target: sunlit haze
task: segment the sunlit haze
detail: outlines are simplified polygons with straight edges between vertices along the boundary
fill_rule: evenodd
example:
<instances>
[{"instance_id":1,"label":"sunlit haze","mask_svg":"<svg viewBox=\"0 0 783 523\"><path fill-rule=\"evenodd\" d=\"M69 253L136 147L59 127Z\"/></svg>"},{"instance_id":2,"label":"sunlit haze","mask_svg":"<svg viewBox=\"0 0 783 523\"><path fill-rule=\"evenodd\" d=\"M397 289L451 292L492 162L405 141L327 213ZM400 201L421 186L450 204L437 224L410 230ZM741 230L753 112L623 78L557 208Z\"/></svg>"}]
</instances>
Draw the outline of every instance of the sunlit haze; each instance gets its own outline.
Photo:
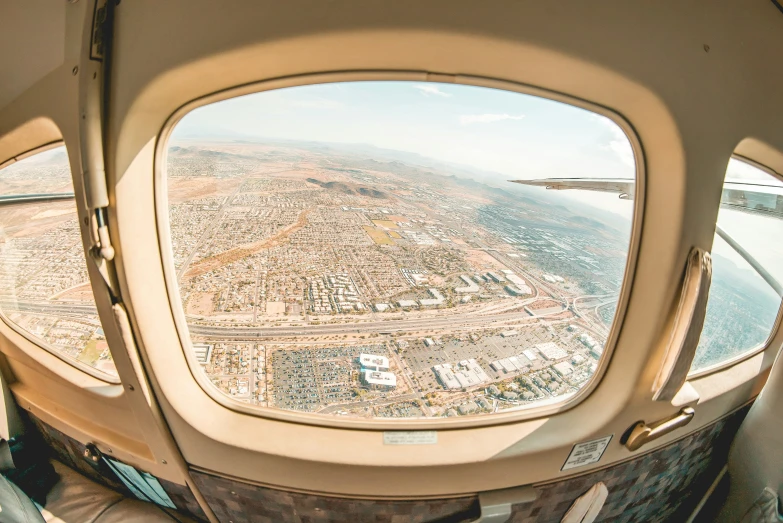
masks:
<instances>
[{"instance_id":1,"label":"sunlit haze","mask_svg":"<svg viewBox=\"0 0 783 523\"><path fill-rule=\"evenodd\" d=\"M453 84L398 82L354 82L294 87L244 96L200 108L188 114L177 126L173 139L199 138L246 140L259 138L351 144L366 144L381 148L416 153L431 159L473 167L478 170L473 177L488 184L499 185L510 179L589 177L634 179L633 149L623 131L610 119L578 108L538 97L500 90ZM568 197L628 216L632 206L613 195L570 192Z\"/></svg>"}]
</instances>

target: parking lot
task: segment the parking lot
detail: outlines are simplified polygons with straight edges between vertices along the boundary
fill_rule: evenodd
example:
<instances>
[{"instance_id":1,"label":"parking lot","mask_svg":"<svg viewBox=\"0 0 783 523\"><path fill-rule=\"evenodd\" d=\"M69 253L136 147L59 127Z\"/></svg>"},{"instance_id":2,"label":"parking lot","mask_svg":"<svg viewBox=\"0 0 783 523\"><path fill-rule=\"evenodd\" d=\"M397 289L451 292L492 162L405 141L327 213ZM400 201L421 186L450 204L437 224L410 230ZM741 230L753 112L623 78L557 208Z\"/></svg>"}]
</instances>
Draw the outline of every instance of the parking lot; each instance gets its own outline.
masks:
<instances>
[{"instance_id":1,"label":"parking lot","mask_svg":"<svg viewBox=\"0 0 783 523\"><path fill-rule=\"evenodd\" d=\"M512 376L489 366L494 361L520 355L522 351L547 342L555 342L569 353L583 351L584 347L574 340L574 335L562 327L536 326L524 330L517 328L517 334L503 336L498 332L482 336L477 335L438 339L433 346L427 346L423 338L407 340L410 344L402 351L402 358L422 394L443 389L443 385L439 382L432 369L435 365L452 364L474 358L493 382ZM534 372L552 364L539 355L532 362L523 356L519 357L520 361L530 365L528 372Z\"/></svg>"},{"instance_id":2,"label":"parking lot","mask_svg":"<svg viewBox=\"0 0 783 523\"><path fill-rule=\"evenodd\" d=\"M359 368L358 359L360 352L388 356L388 351L384 345L322 347L303 349L272 348L271 357L273 406L284 409L312 412L328 405L352 402L354 398L354 389L359 388L358 375Z\"/></svg>"}]
</instances>

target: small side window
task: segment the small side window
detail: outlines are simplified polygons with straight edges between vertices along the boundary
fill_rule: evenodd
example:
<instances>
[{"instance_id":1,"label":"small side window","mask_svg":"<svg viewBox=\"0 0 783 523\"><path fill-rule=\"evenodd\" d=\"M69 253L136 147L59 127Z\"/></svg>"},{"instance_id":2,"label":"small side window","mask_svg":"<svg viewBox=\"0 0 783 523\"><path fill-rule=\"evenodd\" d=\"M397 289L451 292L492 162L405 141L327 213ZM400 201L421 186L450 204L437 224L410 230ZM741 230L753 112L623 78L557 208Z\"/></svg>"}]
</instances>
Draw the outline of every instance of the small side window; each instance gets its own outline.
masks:
<instances>
[{"instance_id":1,"label":"small side window","mask_svg":"<svg viewBox=\"0 0 783 523\"><path fill-rule=\"evenodd\" d=\"M0 170L0 313L5 321L32 341L68 361L110 377L117 375L98 317L86 269L67 153L63 146L32 156Z\"/></svg>"},{"instance_id":2,"label":"small side window","mask_svg":"<svg viewBox=\"0 0 783 523\"><path fill-rule=\"evenodd\" d=\"M713 274L704 327L691 372L698 372L721 364L762 347L773 332L781 303L781 286L779 282L783 281L783 247L775 239L783 236L783 182L764 171L740 160L731 159L726 173L712 254L713 260Z\"/></svg>"}]
</instances>

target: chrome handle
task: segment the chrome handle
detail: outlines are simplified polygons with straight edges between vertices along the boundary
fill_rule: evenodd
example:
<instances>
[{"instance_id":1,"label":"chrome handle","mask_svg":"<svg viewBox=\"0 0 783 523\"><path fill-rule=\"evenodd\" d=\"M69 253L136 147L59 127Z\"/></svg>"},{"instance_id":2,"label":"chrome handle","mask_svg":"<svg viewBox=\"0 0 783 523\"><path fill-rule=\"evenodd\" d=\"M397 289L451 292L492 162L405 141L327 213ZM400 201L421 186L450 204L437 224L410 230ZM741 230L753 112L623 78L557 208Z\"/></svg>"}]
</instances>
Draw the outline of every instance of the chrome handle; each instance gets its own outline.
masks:
<instances>
[{"instance_id":1,"label":"chrome handle","mask_svg":"<svg viewBox=\"0 0 783 523\"><path fill-rule=\"evenodd\" d=\"M631 451L637 450L642 446L660 437L688 424L693 419L695 412L693 408L689 407L685 407L679 411L676 415L668 419L662 420L651 425L648 425L644 422L638 422L632 429L624 445Z\"/></svg>"}]
</instances>

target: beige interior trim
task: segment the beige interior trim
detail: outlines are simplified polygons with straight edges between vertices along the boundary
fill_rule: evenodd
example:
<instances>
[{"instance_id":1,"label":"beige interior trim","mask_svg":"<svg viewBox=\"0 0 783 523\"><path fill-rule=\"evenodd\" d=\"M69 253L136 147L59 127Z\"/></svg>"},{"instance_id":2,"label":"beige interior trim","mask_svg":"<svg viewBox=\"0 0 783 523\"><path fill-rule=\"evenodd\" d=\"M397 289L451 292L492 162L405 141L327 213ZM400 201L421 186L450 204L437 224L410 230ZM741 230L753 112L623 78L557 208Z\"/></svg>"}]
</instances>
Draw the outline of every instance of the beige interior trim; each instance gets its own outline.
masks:
<instances>
[{"instance_id":1,"label":"beige interior trim","mask_svg":"<svg viewBox=\"0 0 783 523\"><path fill-rule=\"evenodd\" d=\"M766 142L757 138L752 137L748 137L739 142L735 149L734 154L742 160L750 163L760 169L765 171L779 179L783 179L783 152Z\"/></svg>"},{"instance_id":2,"label":"beige interior trim","mask_svg":"<svg viewBox=\"0 0 783 523\"><path fill-rule=\"evenodd\" d=\"M32 155L62 144L62 136L57 125L51 119L44 117L37 117L2 135L2 124L0 124L0 169L5 167Z\"/></svg>"},{"instance_id":3,"label":"beige interior trim","mask_svg":"<svg viewBox=\"0 0 783 523\"><path fill-rule=\"evenodd\" d=\"M38 154L63 146L65 145L60 139L46 144L39 146L8 159L2 163L0 163L0 170L15 163Z\"/></svg>"},{"instance_id":4,"label":"beige interior trim","mask_svg":"<svg viewBox=\"0 0 783 523\"><path fill-rule=\"evenodd\" d=\"M14 397L20 405L67 435L82 442L96 441L101 449L130 464L164 479L183 485L190 480L183 467L178 469L171 465L171 450L166 448L159 427L148 413L150 409L145 399L137 400L120 386L109 383L90 374L88 369L80 369L38 346L0 321L0 348L6 361L3 371ZM88 217L83 199L82 168L79 144L79 91L78 87L79 53L85 19L92 19L85 0L66 4L66 22L65 63L40 80L12 102L0 108L0 157L5 160L62 139L68 150L78 217L81 224ZM98 311L121 381L130 384L135 373L127 355L122 359L123 343L112 316L112 303L103 286L103 281L94 264L86 264ZM86 251L90 245L89 228L82 227L82 240Z\"/></svg>"},{"instance_id":5,"label":"beige interior trim","mask_svg":"<svg viewBox=\"0 0 783 523\"><path fill-rule=\"evenodd\" d=\"M661 367L653 385L653 401L671 401L686 381L699 341L704 323L712 273L712 264L710 254L698 248L693 248L687 259L681 294L674 317L666 353Z\"/></svg>"},{"instance_id":6,"label":"beige interior trim","mask_svg":"<svg viewBox=\"0 0 783 523\"><path fill-rule=\"evenodd\" d=\"M447 496L561 479L560 468L574 442L622 432L638 419L660 419L671 413L671 405L652 401L650 392L666 352L667 317L677 299L683 262L692 246L710 250L726 161L733 152L783 173L781 128L783 72L771 51L783 45L778 14L769 3L678 3L675 17L670 5L613 0L597 3L566 0L555 12L548 2L501 2L492 8L464 0L435 0L417 5L414 17L409 2L323 2L319 0L294 0L283 9L273 1L168 0L164 2L122 2L119 7L106 156L109 183L111 236L120 255L117 272L149 388L185 459L199 469L284 488L351 496ZM560 93L614 110L631 123L643 147L647 175L638 260L615 350L600 383L577 407L554 416L494 426L441 431L437 448L383 449L378 431L310 426L237 413L212 400L191 377L166 287L155 212L155 141L168 116L190 101L237 86L327 71L436 71L440 80L465 76L498 79ZM104 383L66 364L0 323L0 349L6 356L13 395L77 439L94 438L108 427L127 439L127 462L140 465L156 460L147 470L183 484L185 479L158 463L148 432L160 430L118 386ZM88 2L66 4L65 62L0 110L0 162L61 137L69 147L73 172L80 173L76 67ZM771 359L783 342L779 328L764 351L689 382L699 394L692 430L710 424L757 394L766 379ZM94 268L88 268L112 350L120 346L109 299ZM613 441L599 463L580 469L580 474L636 457ZM120 370L123 381L136 373L130 365ZM664 446L680 435L666 435L654 444ZM80 220L87 215L78 202Z\"/></svg>"},{"instance_id":7,"label":"beige interior trim","mask_svg":"<svg viewBox=\"0 0 783 523\"><path fill-rule=\"evenodd\" d=\"M112 306L115 321L121 333L124 347L131 365L135 372L136 380L126 381L125 385L130 392L136 392L130 397L146 405L139 405L139 410L149 416L158 430L150 435L158 440L154 442L154 448L163 448L168 452L164 453L159 453L156 457L162 465L171 464L179 473L194 496L210 523L218 523L217 518L191 477L187 464L179 450L172 436L155 398L150 394L149 385L142 367L127 314L123 306L119 303Z\"/></svg>"},{"instance_id":8,"label":"beige interior trim","mask_svg":"<svg viewBox=\"0 0 783 523\"><path fill-rule=\"evenodd\" d=\"M634 293L654 291L655 299L645 299L645 309L660 301L668 306L674 291L636 279L630 297L626 322L618 336L618 347L602 381L578 407L558 416L498 426L440 431L438 448L387 449L379 445L382 436L376 431L307 426L238 414L214 402L194 381L180 346L162 269L151 266L150 259L160 255L153 198L154 141L166 117L188 101L213 92L259 80L312 73L328 62L331 70L355 71L365 69L426 70L435 49L451 49L452 63L441 62L440 70L456 70L468 76L493 77L571 94L617 110L632 122L644 145L647 168L667 173L657 186L651 182L645 200L666 201L666 211L643 224L642 238L646 228L665 230L670 239L679 217L685 168L675 124L658 98L626 78L548 50L483 36L406 31L405 46L410 52L399 52L400 32L379 30L359 33L323 34L284 39L265 45L241 47L217 57L190 57L168 72L146 78L135 73L122 98L114 97L114 162L110 169L114 204L111 209L122 291L153 386L186 459L201 468L276 485L333 493L409 495L426 495L494 489L560 475L559 469L574 441L586 440L599 431L620 432L638 418L631 405L638 401L648 402L653 375L637 398L637 380L650 346L640 347L639 340L660 327L648 314L633 320ZM680 247L668 241L655 246L655 271L671 269L669 256ZM615 83L611 93L599 87L599 78ZM647 159L649 150L667 151L655 161ZM607 449L607 460L616 459L618 450ZM136 20L132 6L123 19ZM444 470L451 470L449 482L442 482ZM635 348L620 352L624 340ZM132 70L121 71L118 64L118 81ZM640 253L638 270L644 270L644 256ZM118 42L118 59L122 55L123 41ZM286 61L272 61L275 56L287 56Z\"/></svg>"}]
</instances>

